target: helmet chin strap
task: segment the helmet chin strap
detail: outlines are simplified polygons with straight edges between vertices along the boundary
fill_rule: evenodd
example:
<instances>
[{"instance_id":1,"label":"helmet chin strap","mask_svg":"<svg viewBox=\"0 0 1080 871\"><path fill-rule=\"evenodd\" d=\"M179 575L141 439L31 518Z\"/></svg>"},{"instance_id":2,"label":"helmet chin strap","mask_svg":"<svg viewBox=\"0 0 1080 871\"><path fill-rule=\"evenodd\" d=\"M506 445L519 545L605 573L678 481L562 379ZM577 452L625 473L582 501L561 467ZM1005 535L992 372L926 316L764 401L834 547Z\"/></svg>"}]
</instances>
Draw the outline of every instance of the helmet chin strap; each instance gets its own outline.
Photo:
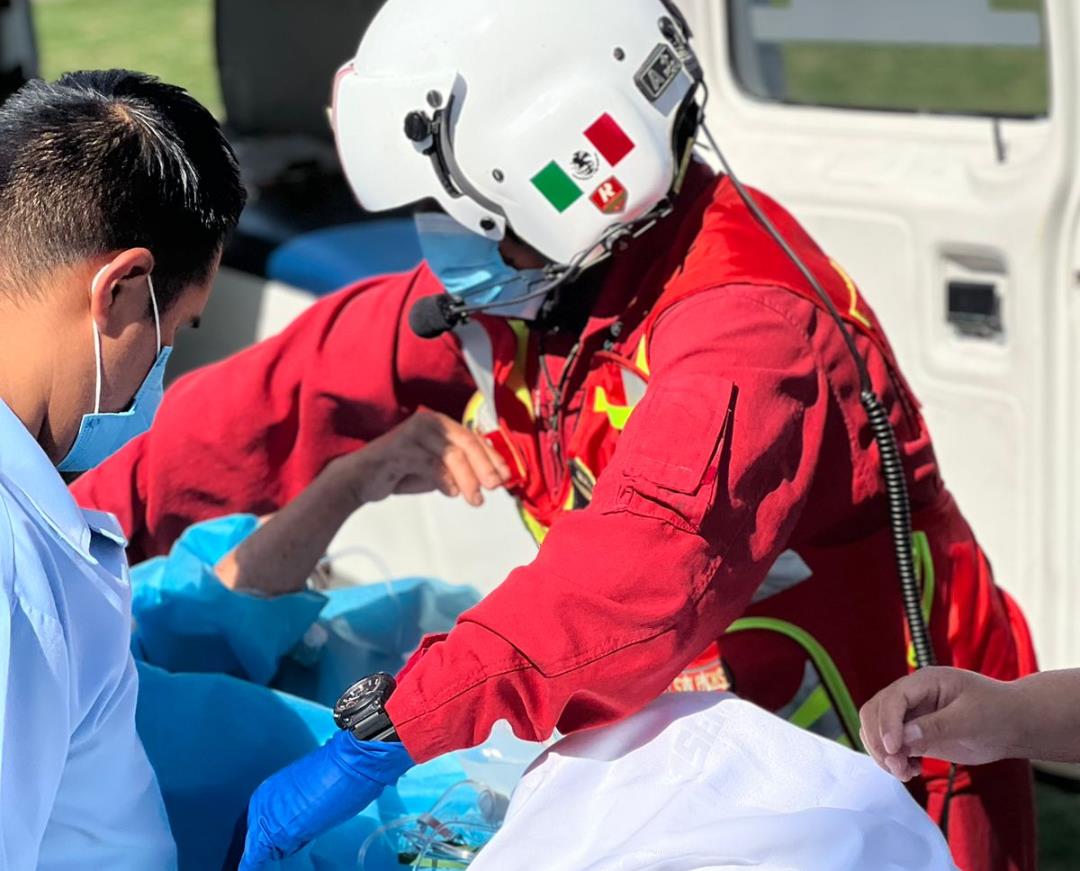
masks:
<instances>
[{"instance_id":1,"label":"helmet chin strap","mask_svg":"<svg viewBox=\"0 0 1080 871\"><path fill-rule=\"evenodd\" d=\"M558 290L578 277L587 269L608 259L635 239L645 234L674 209L666 199L649 213L634 221L614 227L595 245L579 254L567 265L551 264L544 269L544 280L536 283L543 285L538 289L509 300L496 300L489 303L470 305L466 297L442 295L422 298L416 302L410 315L410 326L420 338L431 339L450 331L467 321L471 315L489 313L498 316L499 312L538 299L546 300Z\"/></svg>"}]
</instances>

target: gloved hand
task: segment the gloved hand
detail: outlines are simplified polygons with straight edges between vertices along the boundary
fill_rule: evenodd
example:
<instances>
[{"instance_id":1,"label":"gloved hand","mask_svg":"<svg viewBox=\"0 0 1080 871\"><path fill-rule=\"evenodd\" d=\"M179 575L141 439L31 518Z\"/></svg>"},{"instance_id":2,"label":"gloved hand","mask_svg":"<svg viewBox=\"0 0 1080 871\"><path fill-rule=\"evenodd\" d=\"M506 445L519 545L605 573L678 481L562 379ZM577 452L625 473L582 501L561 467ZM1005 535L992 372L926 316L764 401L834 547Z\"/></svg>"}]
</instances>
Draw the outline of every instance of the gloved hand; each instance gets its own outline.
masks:
<instances>
[{"instance_id":1,"label":"gloved hand","mask_svg":"<svg viewBox=\"0 0 1080 871\"><path fill-rule=\"evenodd\" d=\"M239 871L262 869L297 852L318 836L357 815L415 764L402 744L395 742L361 742L349 732L341 731L321 748L289 765L263 782L251 798L248 814L248 832Z\"/></svg>"}]
</instances>

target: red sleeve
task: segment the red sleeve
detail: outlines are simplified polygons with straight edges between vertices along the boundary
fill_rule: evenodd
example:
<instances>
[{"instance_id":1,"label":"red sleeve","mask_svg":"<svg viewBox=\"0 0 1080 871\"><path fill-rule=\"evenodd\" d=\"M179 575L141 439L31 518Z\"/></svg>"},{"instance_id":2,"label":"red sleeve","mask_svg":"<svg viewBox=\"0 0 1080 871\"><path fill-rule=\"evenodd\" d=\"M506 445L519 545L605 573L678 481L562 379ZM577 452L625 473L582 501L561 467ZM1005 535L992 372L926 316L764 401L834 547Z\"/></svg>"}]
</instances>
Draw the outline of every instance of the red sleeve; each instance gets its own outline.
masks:
<instances>
[{"instance_id":1,"label":"red sleeve","mask_svg":"<svg viewBox=\"0 0 1080 871\"><path fill-rule=\"evenodd\" d=\"M298 494L331 459L355 449L394 426L421 405L459 418L474 388L453 339L419 340L407 326L407 316L413 302L421 296L442 290L426 269L360 283L318 302L283 332L228 359L185 376L169 389L152 429L72 485L79 504L116 513L129 537L132 562L167 551L178 535L192 522L232 512L270 513Z\"/></svg>"},{"instance_id":2,"label":"red sleeve","mask_svg":"<svg viewBox=\"0 0 1080 871\"><path fill-rule=\"evenodd\" d=\"M534 740L609 723L634 712L662 693L678 673L741 613L790 536L810 488L825 427L829 388L814 356L805 324L791 307L808 305L774 289L741 287L706 293L679 304L657 324L651 349L652 378L645 397L632 416L611 463L598 480L591 506L556 523L532 565L514 571L500 587L461 619L450 635L428 639L404 670L388 709L406 746L418 761L484 741L493 723L506 718L520 737Z\"/></svg>"}]
</instances>

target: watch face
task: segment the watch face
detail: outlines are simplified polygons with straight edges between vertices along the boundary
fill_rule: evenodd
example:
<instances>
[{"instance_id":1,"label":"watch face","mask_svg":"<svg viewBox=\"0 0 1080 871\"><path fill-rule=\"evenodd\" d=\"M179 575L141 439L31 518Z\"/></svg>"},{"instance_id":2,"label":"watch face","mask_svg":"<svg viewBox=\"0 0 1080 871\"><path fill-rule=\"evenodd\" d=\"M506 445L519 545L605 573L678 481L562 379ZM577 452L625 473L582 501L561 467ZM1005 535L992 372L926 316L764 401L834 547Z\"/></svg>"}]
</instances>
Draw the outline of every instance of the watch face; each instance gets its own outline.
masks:
<instances>
[{"instance_id":1,"label":"watch face","mask_svg":"<svg viewBox=\"0 0 1080 871\"><path fill-rule=\"evenodd\" d=\"M379 714L397 684L390 675L380 673L363 679L346 691L336 704L334 714L339 723L350 721L361 715Z\"/></svg>"},{"instance_id":2,"label":"watch face","mask_svg":"<svg viewBox=\"0 0 1080 871\"><path fill-rule=\"evenodd\" d=\"M348 709L354 709L367 706L369 702L377 699L381 694L382 683L377 676L371 676L366 678L349 688L339 701L339 706Z\"/></svg>"}]
</instances>

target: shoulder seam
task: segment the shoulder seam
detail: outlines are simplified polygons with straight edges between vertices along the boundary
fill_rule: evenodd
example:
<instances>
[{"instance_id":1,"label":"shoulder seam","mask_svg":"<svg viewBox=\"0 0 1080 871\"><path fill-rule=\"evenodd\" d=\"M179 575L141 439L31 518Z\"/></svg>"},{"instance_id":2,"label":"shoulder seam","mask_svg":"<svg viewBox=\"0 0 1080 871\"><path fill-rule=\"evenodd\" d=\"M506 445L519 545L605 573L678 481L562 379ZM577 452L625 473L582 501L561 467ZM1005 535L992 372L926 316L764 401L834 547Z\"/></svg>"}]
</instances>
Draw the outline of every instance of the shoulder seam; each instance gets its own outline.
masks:
<instances>
[{"instance_id":1,"label":"shoulder seam","mask_svg":"<svg viewBox=\"0 0 1080 871\"><path fill-rule=\"evenodd\" d=\"M0 581L13 592L14 582L14 536L13 523L7 499L3 497L3 493L8 489L7 479L0 473ZM14 607L14 596L10 595L9 600Z\"/></svg>"},{"instance_id":2,"label":"shoulder seam","mask_svg":"<svg viewBox=\"0 0 1080 871\"><path fill-rule=\"evenodd\" d=\"M833 400L841 410L844 406L838 388L819 349L807 331L792 320L789 314L769 301L753 295L751 290L772 290L776 292L790 294L798 301L810 307L816 319L824 318L835 327L829 314L812 301L787 291L781 286L770 284L750 285L743 283L730 283L707 287L676 303L663 313L653 326L654 330L658 329L666 317L683 303L703 298L707 295L723 289L759 307L770 311L787 324L802 340L812 355L817 369ZM841 411L840 416L847 434L852 457L857 456L861 449L856 428L849 416Z\"/></svg>"},{"instance_id":3,"label":"shoulder seam","mask_svg":"<svg viewBox=\"0 0 1080 871\"><path fill-rule=\"evenodd\" d=\"M760 308L768 310L786 323L809 347L813 348L813 343L809 334L804 328L792 320L789 314L769 301L752 295L750 290L770 290L795 296L780 286L768 284L756 285L739 284L723 284L707 287L676 302L662 312L653 327L654 332L659 329L663 321L685 304L706 300L717 291L726 290L732 296L736 296ZM803 302L817 310L812 302L796 296L797 300ZM822 361L814 348L814 356L820 365Z\"/></svg>"}]
</instances>

